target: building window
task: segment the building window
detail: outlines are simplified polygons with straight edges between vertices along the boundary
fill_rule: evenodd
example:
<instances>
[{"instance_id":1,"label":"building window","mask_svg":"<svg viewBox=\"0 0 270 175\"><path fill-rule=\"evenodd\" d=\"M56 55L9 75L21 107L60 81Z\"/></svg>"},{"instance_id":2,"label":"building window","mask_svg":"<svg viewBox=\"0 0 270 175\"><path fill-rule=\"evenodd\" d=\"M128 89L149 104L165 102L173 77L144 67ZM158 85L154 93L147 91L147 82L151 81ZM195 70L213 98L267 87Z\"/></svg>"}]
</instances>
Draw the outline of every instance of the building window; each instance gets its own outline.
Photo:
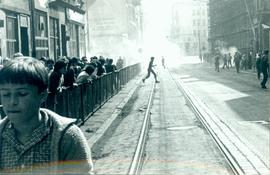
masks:
<instances>
[{"instance_id":1,"label":"building window","mask_svg":"<svg viewBox=\"0 0 270 175\"><path fill-rule=\"evenodd\" d=\"M50 56L52 56L55 61L60 55L59 38L59 23L58 19L50 17L49 21L50 25L49 28L50 26Z\"/></svg>"},{"instance_id":2,"label":"building window","mask_svg":"<svg viewBox=\"0 0 270 175\"><path fill-rule=\"evenodd\" d=\"M79 38L78 33L79 35L78 30L78 25L76 25L71 23L70 22L68 26L69 30L68 32L69 36L69 54L67 54L71 57L79 57L79 44L78 40Z\"/></svg>"},{"instance_id":3,"label":"building window","mask_svg":"<svg viewBox=\"0 0 270 175\"><path fill-rule=\"evenodd\" d=\"M44 12L36 10L35 13L35 40L36 58L40 58L44 56L47 57L48 57L48 50L49 52L48 43L48 39L47 18L47 14Z\"/></svg>"},{"instance_id":4,"label":"building window","mask_svg":"<svg viewBox=\"0 0 270 175\"><path fill-rule=\"evenodd\" d=\"M85 38L85 34L84 27L82 26L80 26L79 35L79 43L80 53L80 57L85 56L86 52Z\"/></svg>"},{"instance_id":5,"label":"building window","mask_svg":"<svg viewBox=\"0 0 270 175\"><path fill-rule=\"evenodd\" d=\"M15 53L19 51L18 44L18 27L16 15L7 15L6 19L7 27L6 26L7 34L7 57L11 58L14 54Z\"/></svg>"}]
</instances>

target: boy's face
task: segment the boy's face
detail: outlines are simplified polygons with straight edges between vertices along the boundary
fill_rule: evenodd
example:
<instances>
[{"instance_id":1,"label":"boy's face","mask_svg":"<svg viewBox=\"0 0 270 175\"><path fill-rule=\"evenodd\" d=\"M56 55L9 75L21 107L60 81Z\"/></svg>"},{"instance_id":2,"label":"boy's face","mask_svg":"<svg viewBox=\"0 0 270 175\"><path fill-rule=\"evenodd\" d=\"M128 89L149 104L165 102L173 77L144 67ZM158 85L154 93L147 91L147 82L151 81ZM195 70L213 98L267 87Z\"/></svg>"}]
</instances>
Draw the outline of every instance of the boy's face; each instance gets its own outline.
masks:
<instances>
[{"instance_id":1,"label":"boy's face","mask_svg":"<svg viewBox=\"0 0 270 175\"><path fill-rule=\"evenodd\" d=\"M12 123L17 124L21 124L26 122L29 121L35 117L38 117L40 105L44 99L44 97L45 93L38 93L38 88L35 86L27 84L11 84L7 83L9 84L4 84L0 85L0 89L1 101L4 110L6 114Z\"/></svg>"}]
</instances>

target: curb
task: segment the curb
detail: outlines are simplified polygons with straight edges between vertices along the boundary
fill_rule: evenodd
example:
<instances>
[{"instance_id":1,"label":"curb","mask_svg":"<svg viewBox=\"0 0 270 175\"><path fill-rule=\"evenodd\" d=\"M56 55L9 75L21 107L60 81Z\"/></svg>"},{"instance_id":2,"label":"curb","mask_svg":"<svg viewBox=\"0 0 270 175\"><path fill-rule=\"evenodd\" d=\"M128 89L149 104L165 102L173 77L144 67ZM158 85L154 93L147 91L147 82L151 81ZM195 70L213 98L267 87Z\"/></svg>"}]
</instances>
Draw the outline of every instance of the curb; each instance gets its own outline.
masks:
<instances>
[{"instance_id":1,"label":"curb","mask_svg":"<svg viewBox=\"0 0 270 175\"><path fill-rule=\"evenodd\" d=\"M128 102L131 98L135 92L139 87L141 81L141 77L139 74L138 79L140 80L138 80L134 83L135 85L129 92L127 96L123 99L121 103L117 105L117 106L112 114L104 123L96 132L91 138L87 140L88 143L90 148L93 148L102 138L105 135L107 131L113 123L120 115L124 107Z\"/></svg>"}]
</instances>

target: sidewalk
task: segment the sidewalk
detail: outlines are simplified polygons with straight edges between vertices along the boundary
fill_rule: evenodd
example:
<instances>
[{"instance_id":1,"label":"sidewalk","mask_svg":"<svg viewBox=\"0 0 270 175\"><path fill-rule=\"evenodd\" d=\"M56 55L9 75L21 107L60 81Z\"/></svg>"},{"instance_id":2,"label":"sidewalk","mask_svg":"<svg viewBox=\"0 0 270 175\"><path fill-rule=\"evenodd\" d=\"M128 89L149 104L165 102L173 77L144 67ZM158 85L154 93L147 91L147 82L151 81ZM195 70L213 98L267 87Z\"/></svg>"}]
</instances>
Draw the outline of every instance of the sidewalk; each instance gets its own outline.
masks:
<instances>
[{"instance_id":1,"label":"sidewalk","mask_svg":"<svg viewBox=\"0 0 270 175\"><path fill-rule=\"evenodd\" d=\"M130 81L123 87L119 93L114 96L107 102L97 111L80 127L83 132L85 135L87 140L90 147L91 148L95 146L104 135L108 129L121 113L123 108L132 96L138 87L141 82L141 75L138 76Z\"/></svg>"}]
</instances>

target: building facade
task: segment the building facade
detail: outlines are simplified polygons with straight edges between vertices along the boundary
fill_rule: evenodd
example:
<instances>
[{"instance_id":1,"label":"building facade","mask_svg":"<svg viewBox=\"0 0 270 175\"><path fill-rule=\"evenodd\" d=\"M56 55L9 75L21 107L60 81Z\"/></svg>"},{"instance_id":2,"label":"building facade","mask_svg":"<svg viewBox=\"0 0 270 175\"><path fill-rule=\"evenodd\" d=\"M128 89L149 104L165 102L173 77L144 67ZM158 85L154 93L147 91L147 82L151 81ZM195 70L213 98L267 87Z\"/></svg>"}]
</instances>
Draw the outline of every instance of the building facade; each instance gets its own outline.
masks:
<instances>
[{"instance_id":1,"label":"building facade","mask_svg":"<svg viewBox=\"0 0 270 175\"><path fill-rule=\"evenodd\" d=\"M43 56L56 60L59 56L78 57L84 56L86 53L86 43L85 28L85 0L5 0L1 0L0 3L0 53L2 57L8 57L12 58L13 53L20 52L26 56L31 56L36 58L40 58Z\"/></svg>"},{"instance_id":2,"label":"building facade","mask_svg":"<svg viewBox=\"0 0 270 175\"><path fill-rule=\"evenodd\" d=\"M16 0L12 1L6 0L1 0L0 3L0 55L3 57L12 57L13 54L20 51L21 52L25 55L30 55L31 51L31 36L30 31L31 27L30 24L30 20L31 14L29 1L21 0Z\"/></svg>"},{"instance_id":3,"label":"building facade","mask_svg":"<svg viewBox=\"0 0 270 175\"><path fill-rule=\"evenodd\" d=\"M140 0L116 0L112 1L104 0L97 0L93 2L88 10L88 20L90 24L89 31L90 40L89 45L90 55L99 55L108 56L116 58L120 55L124 55L129 53L122 53L127 51L130 44L135 45L139 44L141 38L142 24L142 17Z\"/></svg>"},{"instance_id":4,"label":"building facade","mask_svg":"<svg viewBox=\"0 0 270 175\"><path fill-rule=\"evenodd\" d=\"M241 52L255 51L256 52L265 49L269 49L269 41L270 18L270 1L268 0L229 0L210 0L209 3L210 25L210 36L209 40L211 44L212 51L218 47L235 47Z\"/></svg>"},{"instance_id":5,"label":"building facade","mask_svg":"<svg viewBox=\"0 0 270 175\"><path fill-rule=\"evenodd\" d=\"M177 1L172 4L172 22L170 39L177 44L181 51L184 55L193 56L197 55L201 56L208 51L208 19L209 21L208 14L208 6L207 1Z\"/></svg>"}]
</instances>

